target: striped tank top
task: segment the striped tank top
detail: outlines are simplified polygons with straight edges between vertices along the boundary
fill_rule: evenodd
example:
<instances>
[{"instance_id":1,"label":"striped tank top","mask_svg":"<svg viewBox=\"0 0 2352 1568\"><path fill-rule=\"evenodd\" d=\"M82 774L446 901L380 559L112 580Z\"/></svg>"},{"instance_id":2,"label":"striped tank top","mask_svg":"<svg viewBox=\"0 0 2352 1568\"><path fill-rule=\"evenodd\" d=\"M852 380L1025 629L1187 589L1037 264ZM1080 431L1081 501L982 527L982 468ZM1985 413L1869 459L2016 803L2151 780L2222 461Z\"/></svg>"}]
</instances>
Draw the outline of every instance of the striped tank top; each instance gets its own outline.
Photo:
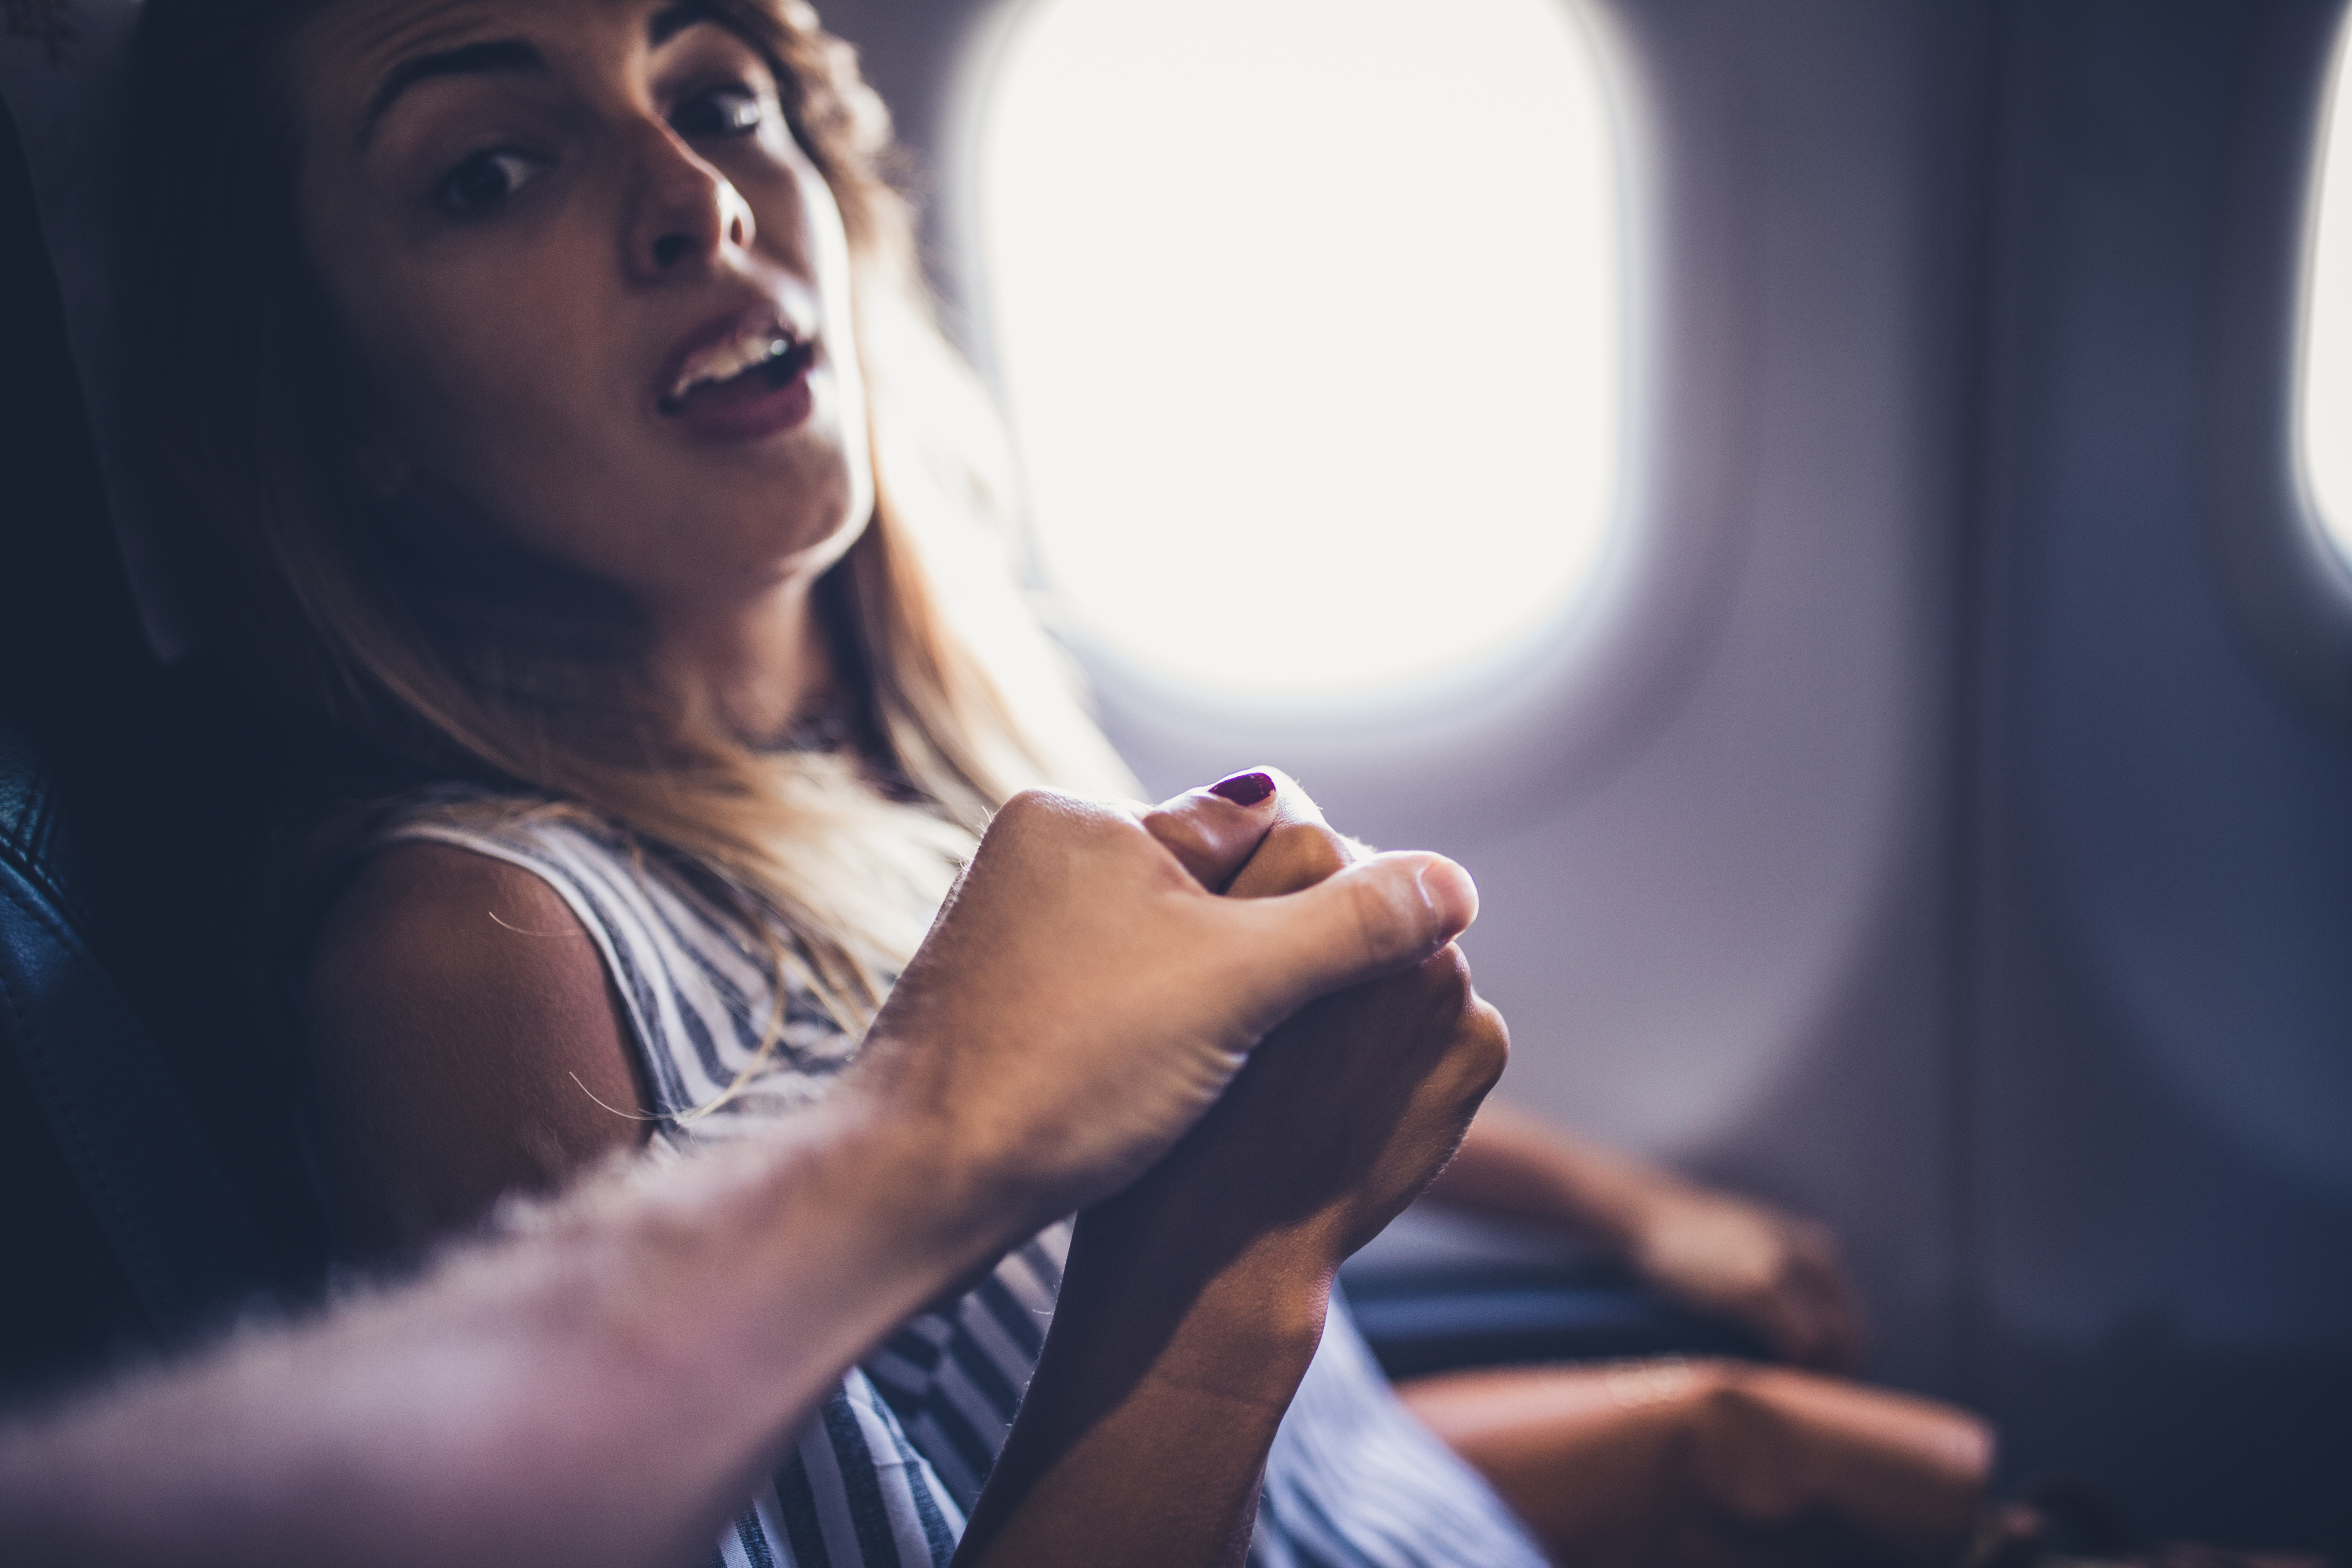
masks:
<instances>
[{"instance_id":1,"label":"striped tank top","mask_svg":"<svg viewBox=\"0 0 2352 1568\"><path fill-rule=\"evenodd\" d=\"M654 1157L757 1131L763 1121L814 1101L854 1055L856 1044L810 995L791 989L783 999L781 1038L761 1070L712 1114L681 1121L680 1113L719 1099L754 1060L773 1018L775 977L768 951L669 854L572 813L555 814L467 790L443 788L421 794L388 817L371 844L428 840L486 855L535 874L561 896L594 941L614 985L658 1116ZM1071 1232L1066 1219L1016 1248L961 1299L909 1319L834 1389L705 1561L741 1568L946 1568L1033 1374L1051 1317ZM1402 1409L1336 1293L1323 1339L1271 1449L1248 1560L1252 1568L1540 1568L1545 1558L1486 1484Z\"/></svg>"}]
</instances>

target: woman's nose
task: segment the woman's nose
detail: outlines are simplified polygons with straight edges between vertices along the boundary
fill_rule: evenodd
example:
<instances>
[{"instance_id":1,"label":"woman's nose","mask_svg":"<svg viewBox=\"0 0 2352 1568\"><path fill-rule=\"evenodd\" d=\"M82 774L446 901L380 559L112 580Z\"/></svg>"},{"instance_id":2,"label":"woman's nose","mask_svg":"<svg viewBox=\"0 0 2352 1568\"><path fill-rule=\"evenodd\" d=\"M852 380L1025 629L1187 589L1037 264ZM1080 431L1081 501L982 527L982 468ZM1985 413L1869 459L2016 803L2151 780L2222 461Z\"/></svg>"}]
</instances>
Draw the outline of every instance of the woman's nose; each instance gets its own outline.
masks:
<instances>
[{"instance_id":1,"label":"woman's nose","mask_svg":"<svg viewBox=\"0 0 2352 1568\"><path fill-rule=\"evenodd\" d=\"M637 279L650 283L705 265L727 247L748 248L755 237L756 224L750 204L723 174L699 157L666 125L648 125L640 139L638 176L625 244L627 266Z\"/></svg>"}]
</instances>

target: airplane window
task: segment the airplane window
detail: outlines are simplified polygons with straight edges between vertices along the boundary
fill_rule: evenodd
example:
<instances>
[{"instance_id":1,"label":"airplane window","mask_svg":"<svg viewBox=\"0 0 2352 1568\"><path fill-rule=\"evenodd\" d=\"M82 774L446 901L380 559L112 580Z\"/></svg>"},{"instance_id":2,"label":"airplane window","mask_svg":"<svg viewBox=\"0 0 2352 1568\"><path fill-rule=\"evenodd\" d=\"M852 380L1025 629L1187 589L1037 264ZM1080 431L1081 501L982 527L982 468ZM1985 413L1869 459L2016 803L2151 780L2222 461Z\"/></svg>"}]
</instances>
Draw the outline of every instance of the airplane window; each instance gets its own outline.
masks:
<instances>
[{"instance_id":1,"label":"airplane window","mask_svg":"<svg viewBox=\"0 0 2352 1568\"><path fill-rule=\"evenodd\" d=\"M1567 604L1594 563L1614 500L1620 413L1619 210L1595 51L1560 0L1203 0L1179 7L1112 0L1044 0L1021 19L986 101L979 195L998 358L1024 450L1045 571L1095 638L1148 668L1202 689L1276 698L1365 691L1465 666L1521 638Z\"/></svg>"},{"instance_id":2,"label":"airplane window","mask_svg":"<svg viewBox=\"0 0 2352 1568\"><path fill-rule=\"evenodd\" d=\"M2307 296L2300 438L2305 473L2318 515L2342 558L2352 564L2352 110L2347 110L2344 75L2347 45L2339 39L2321 150L2315 211L2316 222Z\"/></svg>"}]
</instances>

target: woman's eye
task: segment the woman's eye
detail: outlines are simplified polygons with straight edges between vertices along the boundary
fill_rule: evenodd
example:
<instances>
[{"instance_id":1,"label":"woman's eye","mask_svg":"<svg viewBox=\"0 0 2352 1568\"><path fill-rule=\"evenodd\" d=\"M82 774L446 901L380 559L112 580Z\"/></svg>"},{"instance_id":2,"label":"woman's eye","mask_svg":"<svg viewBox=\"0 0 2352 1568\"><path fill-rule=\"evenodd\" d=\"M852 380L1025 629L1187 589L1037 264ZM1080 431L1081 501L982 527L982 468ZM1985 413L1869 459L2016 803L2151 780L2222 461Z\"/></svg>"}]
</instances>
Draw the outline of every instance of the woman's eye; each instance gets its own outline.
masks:
<instances>
[{"instance_id":1,"label":"woman's eye","mask_svg":"<svg viewBox=\"0 0 2352 1568\"><path fill-rule=\"evenodd\" d=\"M756 131L765 119L764 105L759 92L745 84L732 83L703 89L684 100L672 114L672 126L682 137L741 136Z\"/></svg>"},{"instance_id":2,"label":"woman's eye","mask_svg":"<svg viewBox=\"0 0 2352 1568\"><path fill-rule=\"evenodd\" d=\"M467 214L484 212L503 203L545 171L542 163L514 151L496 150L475 153L463 160L444 178L436 193L438 203L452 213Z\"/></svg>"}]
</instances>

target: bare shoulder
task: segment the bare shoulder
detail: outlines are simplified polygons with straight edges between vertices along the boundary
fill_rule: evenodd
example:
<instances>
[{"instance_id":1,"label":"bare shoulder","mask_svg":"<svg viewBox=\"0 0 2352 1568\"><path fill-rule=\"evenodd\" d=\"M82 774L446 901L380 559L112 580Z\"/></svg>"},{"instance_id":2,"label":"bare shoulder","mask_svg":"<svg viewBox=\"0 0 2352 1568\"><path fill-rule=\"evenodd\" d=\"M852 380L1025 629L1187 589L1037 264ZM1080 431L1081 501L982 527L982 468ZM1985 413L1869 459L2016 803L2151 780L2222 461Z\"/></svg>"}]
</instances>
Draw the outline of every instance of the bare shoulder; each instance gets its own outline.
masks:
<instances>
[{"instance_id":1,"label":"bare shoulder","mask_svg":"<svg viewBox=\"0 0 2352 1568\"><path fill-rule=\"evenodd\" d=\"M314 946L306 997L310 1009L341 1013L355 1006L365 1015L388 1005L401 1012L456 1001L496 1007L526 994L559 1004L585 988L601 1003L602 964L592 937L559 893L543 879L517 865L452 846L419 841L395 845L370 858L328 910Z\"/></svg>"},{"instance_id":2,"label":"bare shoulder","mask_svg":"<svg viewBox=\"0 0 2352 1568\"><path fill-rule=\"evenodd\" d=\"M478 1217L504 1190L551 1188L586 1160L643 1136L643 1100L635 1059L594 941L558 892L528 869L454 846L417 842L393 846L369 859L325 913L302 988L303 1027L310 1058L313 1127L341 1236L351 1251L415 1245Z\"/></svg>"}]
</instances>

